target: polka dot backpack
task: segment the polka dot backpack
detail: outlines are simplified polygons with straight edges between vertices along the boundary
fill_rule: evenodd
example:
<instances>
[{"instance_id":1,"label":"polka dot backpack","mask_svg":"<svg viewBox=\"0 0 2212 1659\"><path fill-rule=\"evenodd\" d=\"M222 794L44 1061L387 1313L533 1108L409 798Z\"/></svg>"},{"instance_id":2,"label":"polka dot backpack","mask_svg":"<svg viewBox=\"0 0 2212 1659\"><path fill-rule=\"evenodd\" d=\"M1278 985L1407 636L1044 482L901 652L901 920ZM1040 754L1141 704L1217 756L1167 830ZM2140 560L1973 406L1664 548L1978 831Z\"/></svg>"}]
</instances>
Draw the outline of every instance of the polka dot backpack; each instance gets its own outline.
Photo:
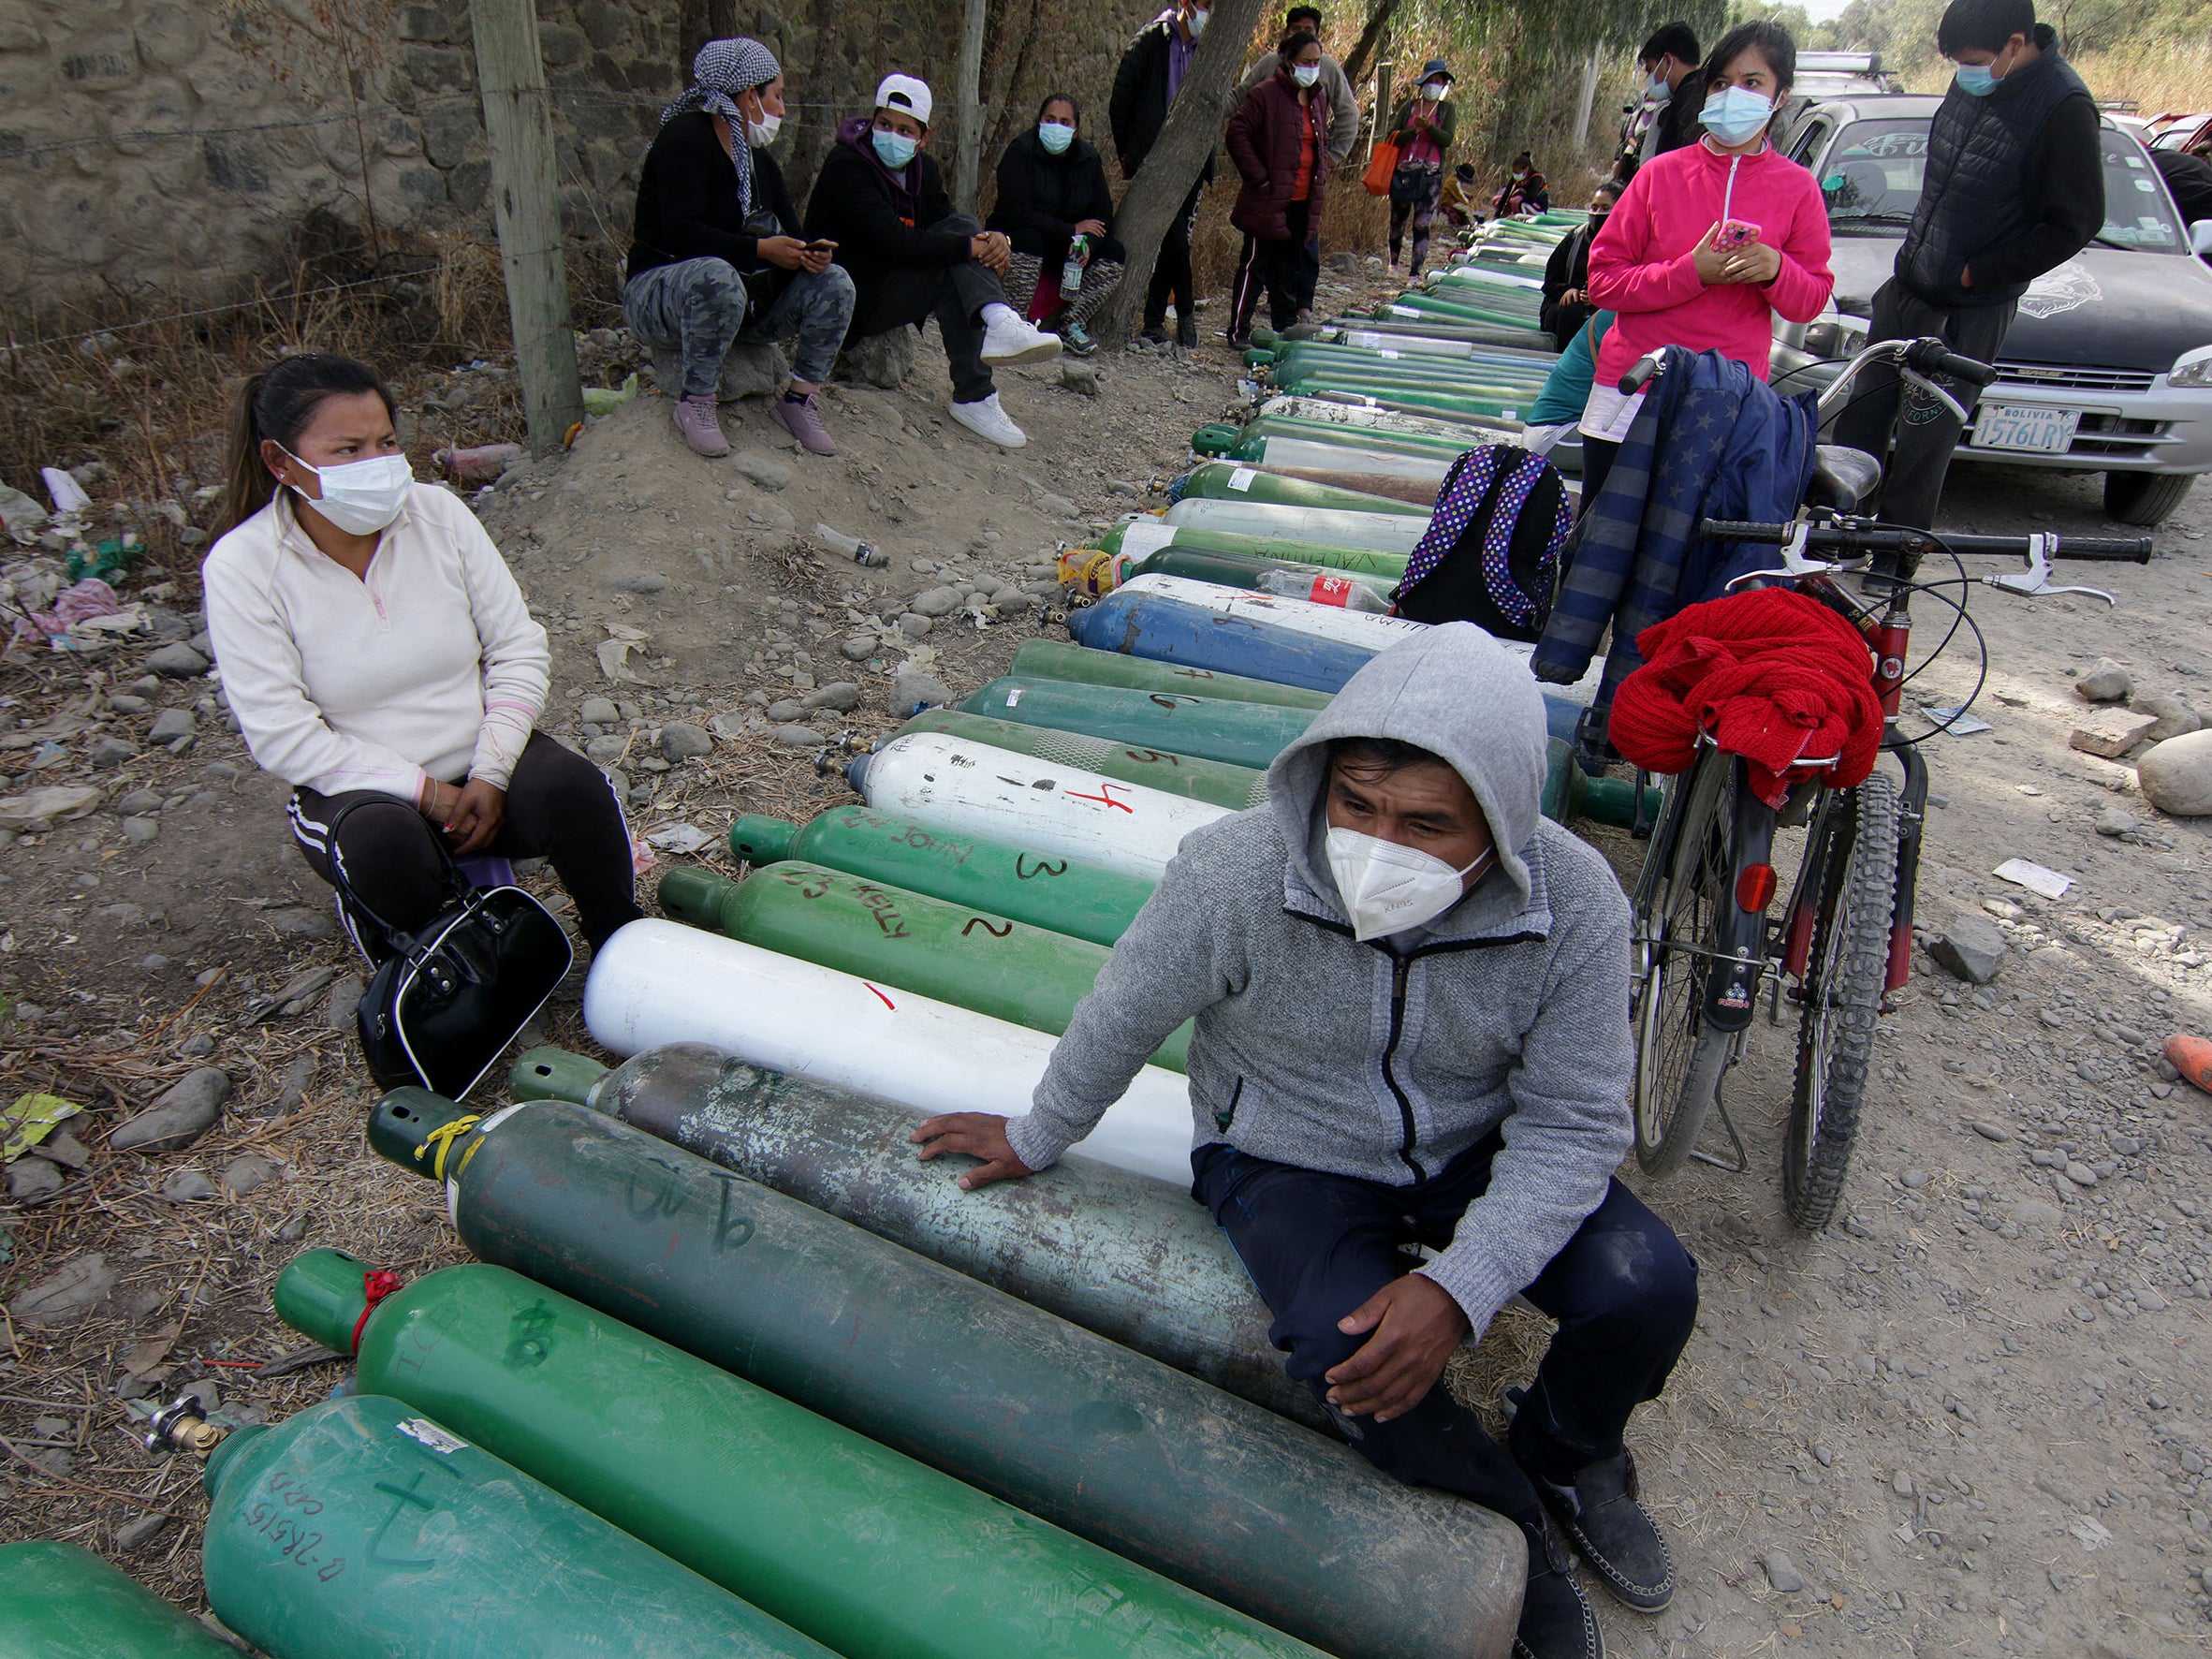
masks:
<instances>
[{"instance_id":1,"label":"polka dot backpack","mask_svg":"<svg viewBox=\"0 0 2212 1659\"><path fill-rule=\"evenodd\" d=\"M1396 595L1396 613L1422 622L1469 621L1501 639L1532 642L1540 638L1556 593L1560 559L1574 523L1563 481L1550 462L1517 445L1499 444L1473 448L1456 461L1440 489L1428 530L1413 551Z\"/></svg>"}]
</instances>

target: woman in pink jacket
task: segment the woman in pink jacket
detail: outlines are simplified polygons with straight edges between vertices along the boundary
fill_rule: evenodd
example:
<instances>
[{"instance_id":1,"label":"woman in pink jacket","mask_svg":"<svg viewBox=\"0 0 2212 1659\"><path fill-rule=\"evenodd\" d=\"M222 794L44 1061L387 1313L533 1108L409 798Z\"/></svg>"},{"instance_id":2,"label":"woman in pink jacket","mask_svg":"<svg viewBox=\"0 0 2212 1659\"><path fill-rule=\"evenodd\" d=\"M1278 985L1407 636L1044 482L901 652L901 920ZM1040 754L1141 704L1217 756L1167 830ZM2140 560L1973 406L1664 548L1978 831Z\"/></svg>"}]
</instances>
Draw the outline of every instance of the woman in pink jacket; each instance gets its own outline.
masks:
<instances>
[{"instance_id":1,"label":"woman in pink jacket","mask_svg":"<svg viewBox=\"0 0 2212 1659\"><path fill-rule=\"evenodd\" d=\"M1701 141L1663 154L1641 168L1590 247L1588 303L1618 314L1598 355L1595 380L1580 426L1584 440L1583 500L1593 500L1634 414L1635 399L1622 398L1617 383L1640 357L1668 345L1720 352L1766 378L1774 314L1798 323L1817 317L1832 293L1829 227L1824 198L1810 172L1773 149L1766 132L1794 81L1795 45L1786 29L1772 22L1740 24L1723 37L1705 65Z\"/></svg>"}]
</instances>

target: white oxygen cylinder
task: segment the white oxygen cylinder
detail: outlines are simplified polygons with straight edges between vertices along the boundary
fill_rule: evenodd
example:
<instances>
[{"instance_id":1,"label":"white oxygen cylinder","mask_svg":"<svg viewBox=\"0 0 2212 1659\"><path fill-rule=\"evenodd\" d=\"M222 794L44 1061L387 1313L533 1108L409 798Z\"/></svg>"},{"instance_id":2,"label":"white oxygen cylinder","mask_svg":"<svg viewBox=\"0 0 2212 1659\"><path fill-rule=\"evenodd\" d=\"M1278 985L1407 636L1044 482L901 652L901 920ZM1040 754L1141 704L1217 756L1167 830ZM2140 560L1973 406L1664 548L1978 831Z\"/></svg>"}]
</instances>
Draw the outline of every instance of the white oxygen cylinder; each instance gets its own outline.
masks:
<instances>
[{"instance_id":1,"label":"white oxygen cylinder","mask_svg":"<svg viewBox=\"0 0 2212 1659\"><path fill-rule=\"evenodd\" d=\"M1429 520L1414 514L1379 514L1351 509L1204 498L1188 498L1172 504L1161 517L1166 524L1234 532L1342 547L1359 548L1409 554L1426 532Z\"/></svg>"},{"instance_id":2,"label":"white oxygen cylinder","mask_svg":"<svg viewBox=\"0 0 2212 1659\"><path fill-rule=\"evenodd\" d=\"M1254 461L1272 466L1362 474L1439 483L1446 477L1454 461L1441 456L1412 455L1399 452L1365 449L1349 442L1340 445L1319 440L1271 435L1257 441L1260 455L1244 457L1248 464Z\"/></svg>"},{"instance_id":3,"label":"white oxygen cylinder","mask_svg":"<svg viewBox=\"0 0 2212 1659\"><path fill-rule=\"evenodd\" d=\"M901 736L847 764L846 778L872 808L960 833L1009 842L1157 881L1187 833L1229 813L1223 807L944 734L921 732Z\"/></svg>"},{"instance_id":4,"label":"white oxygen cylinder","mask_svg":"<svg viewBox=\"0 0 2212 1659\"><path fill-rule=\"evenodd\" d=\"M1382 616L1165 574L1144 573L1123 583L1117 593L1150 594L1230 615L1378 652L1427 632L1431 624L1401 617Z\"/></svg>"},{"instance_id":5,"label":"white oxygen cylinder","mask_svg":"<svg viewBox=\"0 0 2212 1659\"><path fill-rule=\"evenodd\" d=\"M625 925L597 952L586 981L583 1012L593 1038L620 1056L673 1042L706 1042L771 1070L855 1092L927 1114L974 1110L1015 1117L1027 1111L1057 1037L681 924L649 918ZM1188 1186L1193 1129L1186 1080L1149 1064L1076 1152L1124 1169Z\"/></svg>"}]
</instances>

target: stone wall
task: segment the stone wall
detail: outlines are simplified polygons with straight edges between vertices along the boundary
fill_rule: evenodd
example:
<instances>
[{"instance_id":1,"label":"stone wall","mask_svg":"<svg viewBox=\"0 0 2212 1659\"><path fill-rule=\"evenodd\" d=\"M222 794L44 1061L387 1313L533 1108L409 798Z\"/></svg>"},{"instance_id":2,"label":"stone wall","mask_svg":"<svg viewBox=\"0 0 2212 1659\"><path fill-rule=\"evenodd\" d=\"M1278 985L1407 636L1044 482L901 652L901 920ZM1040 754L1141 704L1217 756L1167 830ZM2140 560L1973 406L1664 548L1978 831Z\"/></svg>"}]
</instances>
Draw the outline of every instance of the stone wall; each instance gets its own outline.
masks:
<instances>
[{"instance_id":1,"label":"stone wall","mask_svg":"<svg viewBox=\"0 0 2212 1659\"><path fill-rule=\"evenodd\" d=\"M0 0L0 318L18 329L89 308L121 314L171 302L217 303L286 271L308 224L365 228L368 208L388 238L456 228L490 237L489 169L464 0ZM892 66L925 76L939 95L941 160L951 169L953 65L962 9L958 0L859 7L839 0L539 0L541 36L554 110L563 210L574 268L600 288L625 245L637 169L664 102L682 88L683 44L729 22L768 41L785 61L793 108L777 153L800 199L840 116L863 110L876 80ZM1150 11L1111 0L994 0L984 85L989 113L982 169L986 184L1004 139L1028 123L1044 90L1064 86L1084 101L1087 132L1104 139L1106 95L1121 44Z\"/></svg>"}]
</instances>

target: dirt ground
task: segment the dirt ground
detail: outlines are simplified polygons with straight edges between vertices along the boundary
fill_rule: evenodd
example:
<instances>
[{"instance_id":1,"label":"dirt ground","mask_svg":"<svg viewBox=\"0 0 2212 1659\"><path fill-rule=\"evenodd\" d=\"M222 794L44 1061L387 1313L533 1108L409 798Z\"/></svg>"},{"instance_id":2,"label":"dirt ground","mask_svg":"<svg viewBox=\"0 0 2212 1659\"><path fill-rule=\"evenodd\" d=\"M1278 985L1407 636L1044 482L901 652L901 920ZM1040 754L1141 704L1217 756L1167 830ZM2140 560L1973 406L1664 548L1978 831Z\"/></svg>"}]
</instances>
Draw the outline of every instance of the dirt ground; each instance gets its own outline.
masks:
<instances>
[{"instance_id":1,"label":"dirt ground","mask_svg":"<svg viewBox=\"0 0 2212 1659\"><path fill-rule=\"evenodd\" d=\"M2009 946L1994 982L1969 988L1916 952L1912 982L1881 1029L1879 1072L1839 1223L1806 1238L1782 1216L1778 1165L1795 1031L1762 1023L1726 1094L1751 1167L1631 1182L1682 1232L1702 1263L1701 1325L1671 1386L1631 1427L1648 1498L1674 1538L1682 1589L1652 1621L1604 1605L1609 1646L1621 1655L2150 1654L2202 1650L2212 1636L2205 1316L2212 1295L2212 1102L2160 1071L2157 1047L2173 1030L2212 1031L2212 991L2198 932L2212 926L2206 822L2164 819L2134 795L2131 769L2070 749L2079 672L2109 655L2146 692L2212 696L2212 487L2161 529L2151 566L2072 566L2119 602L1973 595L1992 656L1981 736L1936 738L1920 914L1931 934L1967 914L1996 922ZM278 784L255 771L203 680L143 679L149 639L87 660L19 646L0 660L9 791L91 782L97 810L0 848L0 1082L81 1103L45 1191L15 1180L1 1212L0 1539L74 1538L198 1610L196 1471L137 1447L145 1403L211 1384L234 1415L276 1418L323 1397L342 1373L334 1362L279 1364L300 1345L268 1312L271 1279L300 1248L328 1243L409 1273L459 1257L432 1189L366 1153L358 1128L371 1094L345 1028L357 968L322 888L288 846ZM508 476L480 507L555 641L549 727L622 773L640 834L687 824L716 835L742 811L802 815L848 795L814 758L887 729L890 674L902 665L971 690L1051 622L1047 567L1058 541L1132 508L1235 394L1226 354L1100 357L1101 397L1063 388L1057 365L1003 376L1004 402L1033 443L1003 456L949 424L932 351L901 392L837 389L826 402L840 457L798 455L755 406L725 418L740 457L708 463L685 453L654 396L595 421L570 454ZM2092 483L1973 467L1958 473L1946 512L1960 527L2108 532ZM231 1085L220 1123L189 1149L154 1155L109 1148L109 1135L187 1072L210 1065ZM1510 1313L1456 1380L1487 1397L1538 1351L1542 1322ZM57 1320L26 1316L23 1296L65 1271L91 1274L89 1293ZM1941 704L1971 687L1974 660L1963 640L1912 688ZM2054 903L1991 874L2015 856L2076 878ZM546 1036L583 1048L575 978L548 1011ZM890 562L869 569L830 550L815 524L876 543ZM192 709L196 730L173 753L146 741L156 713ZM711 754L668 761L662 728L706 727ZM963 588L924 632L900 622L925 591ZM198 627L179 593L171 633ZM1603 842L1630 876L1634 850Z\"/></svg>"}]
</instances>

